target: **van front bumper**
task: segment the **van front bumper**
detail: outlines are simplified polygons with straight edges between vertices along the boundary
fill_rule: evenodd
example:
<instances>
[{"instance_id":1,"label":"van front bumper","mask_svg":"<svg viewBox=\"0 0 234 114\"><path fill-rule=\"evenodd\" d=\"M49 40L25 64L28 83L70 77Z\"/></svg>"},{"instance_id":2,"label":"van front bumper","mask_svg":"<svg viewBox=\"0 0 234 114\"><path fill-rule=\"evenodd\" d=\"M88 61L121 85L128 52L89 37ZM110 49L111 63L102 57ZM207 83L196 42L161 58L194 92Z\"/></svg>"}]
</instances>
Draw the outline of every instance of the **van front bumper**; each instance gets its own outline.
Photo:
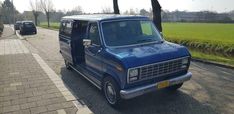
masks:
<instances>
[{"instance_id":1,"label":"van front bumper","mask_svg":"<svg viewBox=\"0 0 234 114\"><path fill-rule=\"evenodd\" d=\"M125 90L121 90L120 93L121 98L126 99L130 99L144 94L147 93L157 90L159 90L158 88L158 84L161 82L159 82L152 84L143 86L130 89ZM171 86L182 83L191 79L192 75L192 74L193 73L189 72L187 74L179 76L176 78L171 79L167 80L169 82L169 86Z\"/></svg>"}]
</instances>

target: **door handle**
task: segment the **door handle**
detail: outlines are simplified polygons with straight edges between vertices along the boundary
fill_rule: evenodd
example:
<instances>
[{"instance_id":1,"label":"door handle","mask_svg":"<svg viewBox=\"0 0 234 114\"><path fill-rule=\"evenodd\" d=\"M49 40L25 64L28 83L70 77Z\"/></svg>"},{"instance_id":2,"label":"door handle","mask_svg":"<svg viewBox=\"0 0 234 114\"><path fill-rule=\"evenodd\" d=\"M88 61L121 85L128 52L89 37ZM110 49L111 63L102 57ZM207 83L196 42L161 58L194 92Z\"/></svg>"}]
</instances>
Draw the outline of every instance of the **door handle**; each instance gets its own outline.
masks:
<instances>
[{"instance_id":1,"label":"door handle","mask_svg":"<svg viewBox=\"0 0 234 114\"><path fill-rule=\"evenodd\" d=\"M102 48L98 50L97 53L94 54L95 56L102 51Z\"/></svg>"}]
</instances>

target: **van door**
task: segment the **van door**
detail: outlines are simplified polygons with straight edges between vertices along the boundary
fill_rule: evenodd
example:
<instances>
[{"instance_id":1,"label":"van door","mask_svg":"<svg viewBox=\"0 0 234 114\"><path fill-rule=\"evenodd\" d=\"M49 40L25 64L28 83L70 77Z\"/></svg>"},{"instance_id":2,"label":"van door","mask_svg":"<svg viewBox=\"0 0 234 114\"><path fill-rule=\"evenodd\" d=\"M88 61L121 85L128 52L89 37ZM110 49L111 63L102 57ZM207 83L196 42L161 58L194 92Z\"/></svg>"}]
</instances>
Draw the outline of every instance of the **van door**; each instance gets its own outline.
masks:
<instances>
[{"instance_id":1,"label":"van door","mask_svg":"<svg viewBox=\"0 0 234 114\"><path fill-rule=\"evenodd\" d=\"M101 79L101 77L99 77L102 72L101 73L102 69L102 61L101 61L102 59L100 55L100 54L102 50L101 44L100 42L100 38L99 29L97 24L96 22L94 23L90 23L88 29L88 35L87 39L89 39L93 42L92 43L90 46L86 47L85 48L85 61L87 68L97 75L94 76L98 76L95 78Z\"/></svg>"},{"instance_id":2,"label":"van door","mask_svg":"<svg viewBox=\"0 0 234 114\"><path fill-rule=\"evenodd\" d=\"M71 45L71 41L72 25L73 21L68 20L64 20L61 22L59 36L60 45L60 49L61 53L65 60L72 64L73 64Z\"/></svg>"}]
</instances>

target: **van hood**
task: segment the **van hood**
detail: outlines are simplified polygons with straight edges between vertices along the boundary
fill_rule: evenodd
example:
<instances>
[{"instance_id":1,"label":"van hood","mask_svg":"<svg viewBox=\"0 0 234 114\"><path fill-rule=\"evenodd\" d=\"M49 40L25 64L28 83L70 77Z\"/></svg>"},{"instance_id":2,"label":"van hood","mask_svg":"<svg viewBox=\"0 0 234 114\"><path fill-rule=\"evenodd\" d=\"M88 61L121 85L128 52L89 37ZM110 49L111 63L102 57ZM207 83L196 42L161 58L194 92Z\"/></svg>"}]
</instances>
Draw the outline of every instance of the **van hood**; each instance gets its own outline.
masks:
<instances>
[{"instance_id":1,"label":"van hood","mask_svg":"<svg viewBox=\"0 0 234 114\"><path fill-rule=\"evenodd\" d=\"M123 64L126 68L131 68L144 65L155 63L172 59L180 58L181 57L190 56L190 54L188 50L183 46L176 44L168 42L163 42L165 43L155 44L142 45L126 47L116 48L108 48L107 51L108 52L112 55L119 59Z\"/></svg>"}]
</instances>

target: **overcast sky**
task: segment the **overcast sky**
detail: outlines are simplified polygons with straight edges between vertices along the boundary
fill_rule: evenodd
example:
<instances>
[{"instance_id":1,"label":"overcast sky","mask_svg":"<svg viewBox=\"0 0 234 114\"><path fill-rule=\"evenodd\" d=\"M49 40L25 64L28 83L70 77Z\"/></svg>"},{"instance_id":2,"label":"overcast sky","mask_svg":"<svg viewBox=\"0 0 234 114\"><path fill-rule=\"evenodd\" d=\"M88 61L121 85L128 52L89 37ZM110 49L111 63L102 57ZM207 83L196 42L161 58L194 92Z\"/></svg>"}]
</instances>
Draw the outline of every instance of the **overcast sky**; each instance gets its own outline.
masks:
<instances>
[{"instance_id":1,"label":"overcast sky","mask_svg":"<svg viewBox=\"0 0 234 114\"><path fill-rule=\"evenodd\" d=\"M208 10L220 12L224 12L234 10L234 0L159 0L160 4L161 4L162 8L171 11L173 11L177 9L181 11L181 10L194 11ZM77 6L81 6L84 12L89 13L100 12L104 8L111 8L112 10L112 0L52 0L54 4L54 8L57 10L61 9L62 10L70 10ZM118 0L120 9L123 12L131 8L134 9L139 8L137 9L141 9L143 8L149 10L151 7L151 0ZM25 11L26 10L30 10L29 1L30 0L14 0L14 3L17 9L21 12ZM0 0L3 1L5 0Z\"/></svg>"}]
</instances>

